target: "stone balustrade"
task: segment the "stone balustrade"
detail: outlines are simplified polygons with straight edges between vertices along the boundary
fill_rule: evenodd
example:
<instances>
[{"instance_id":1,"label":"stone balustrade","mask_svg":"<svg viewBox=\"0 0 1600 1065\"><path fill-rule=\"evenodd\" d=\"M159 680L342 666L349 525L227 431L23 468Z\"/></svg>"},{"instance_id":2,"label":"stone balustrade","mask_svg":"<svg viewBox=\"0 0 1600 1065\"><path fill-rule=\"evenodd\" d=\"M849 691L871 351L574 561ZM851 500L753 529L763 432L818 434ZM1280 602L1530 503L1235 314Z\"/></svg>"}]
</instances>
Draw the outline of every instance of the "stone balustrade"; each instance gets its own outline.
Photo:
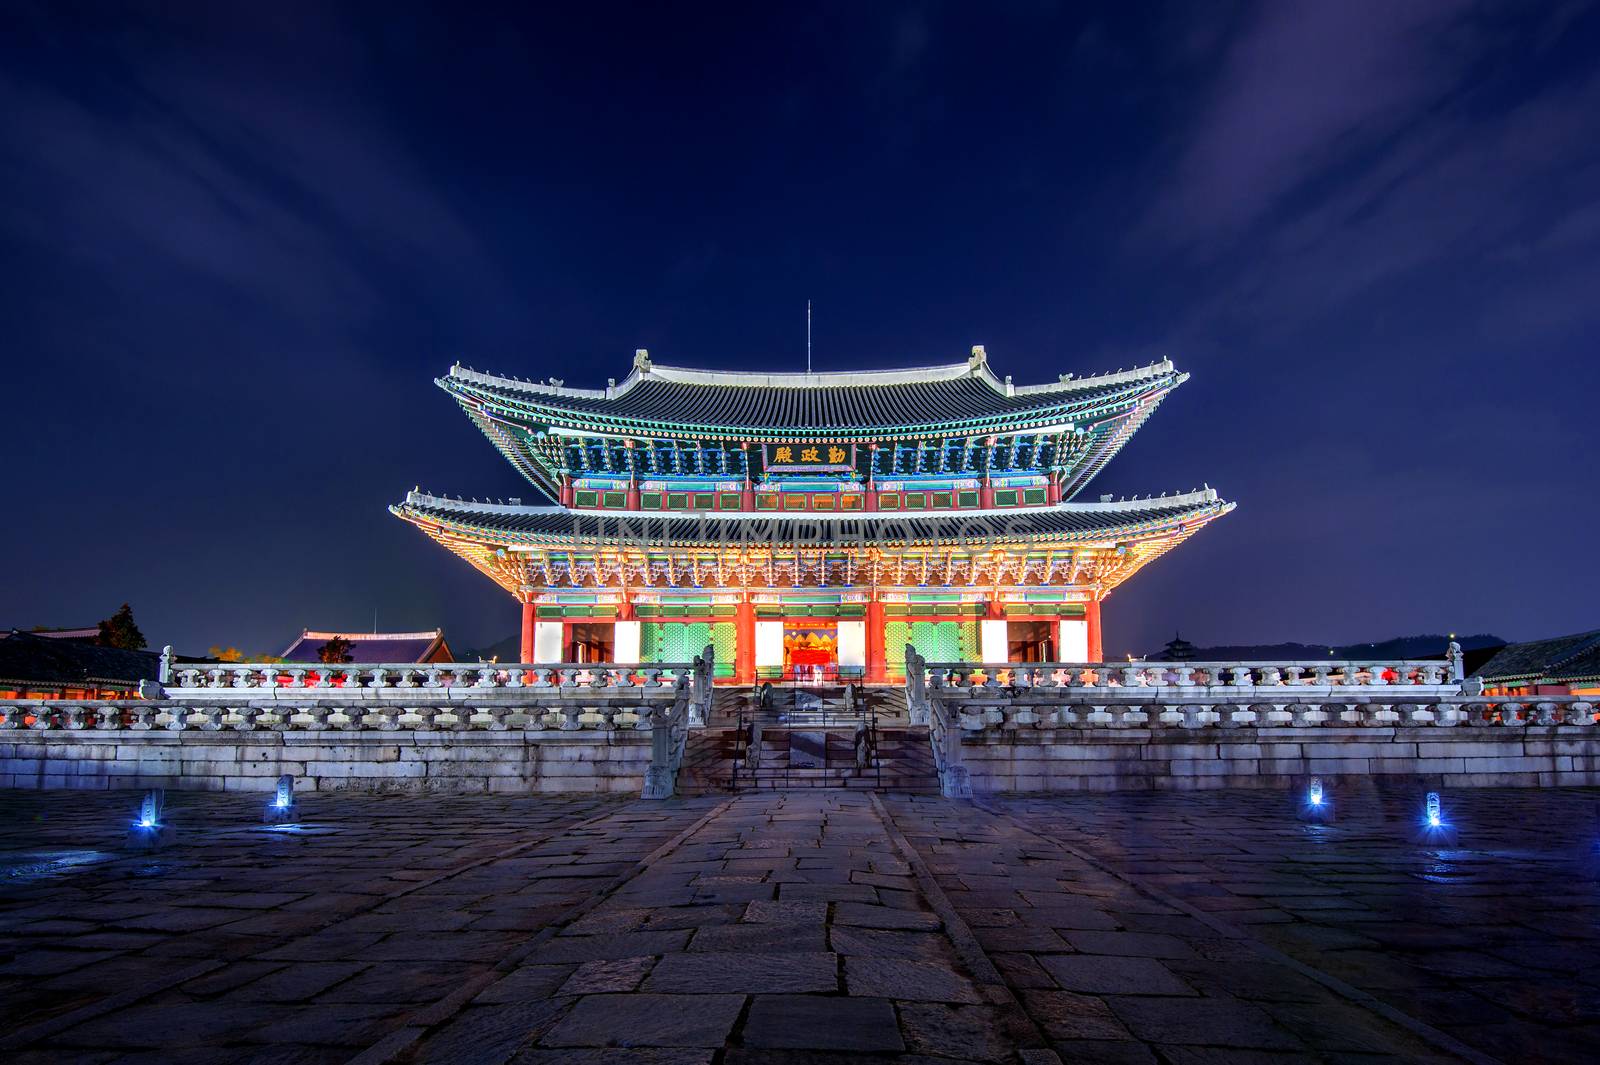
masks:
<instances>
[{"instance_id":1,"label":"stone balustrade","mask_svg":"<svg viewBox=\"0 0 1600 1065\"><path fill-rule=\"evenodd\" d=\"M166 686L142 685L145 698L113 700L0 700L0 786L69 787L143 786L261 788L281 772L308 776L319 787L390 789L619 791L629 775L647 799L672 796L690 726L705 724L713 697L711 647L693 662L645 665L591 664L288 667L266 664L231 664L164 671Z\"/></svg>"},{"instance_id":2,"label":"stone balustrade","mask_svg":"<svg viewBox=\"0 0 1600 1065\"><path fill-rule=\"evenodd\" d=\"M1025 695L1006 697L975 689L968 692L932 687L927 706L942 713L950 724L966 732L996 730L1078 728L1204 729L1341 727L1594 726L1596 713L1595 703L1580 697L1518 698L1429 694L1396 698L1305 697L1301 695L1268 699L1257 694L1132 701L1110 696L1066 695L1050 702Z\"/></svg>"},{"instance_id":3,"label":"stone balustrade","mask_svg":"<svg viewBox=\"0 0 1600 1065\"><path fill-rule=\"evenodd\" d=\"M643 692L633 698L580 695L528 698L518 703L492 702L411 700L381 703L302 692L298 699L231 700L157 699L111 700L0 700L0 730L125 732L172 731L367 731L390 732L506 731L650 729L656 716L673 706L678 691L662 685L654 697Z\"/></svg>"},{"instance_id":4,"label":"stone balustrade","mask_svg":"<svg viewBox=\"0 0 1600 1065\"><path fill-rule=\"evenodd\" d=\"M928 663L907 647L907 703L913 722L927 724L942 789L946 795L970 795L975 790L1053 790L1278 785L1305 773L1435 776L1462 784L1592 783L1600 767L1600 733L1594 701L1577 696L1493 697L1460 679L1454 662L1177 663L1004 664Z\"/></svg>"},{"instance_id":5,"label":"stone balustrade","mask_svg":"<svg viewBox=\"0 0 1600 1065\"><path fill-rule=\"evenodd\" d=\"M420 692L448 700L480 700L489 692L520 699L529 690L554 689L608 694L689 684L695 669L695 663L654 663L646 665L622 665L609 663L463 664L290 665L267 663L228 663L167 667L163 683L166 694L178 698L233 698L243 690L261 698L304 699L307 692L359 693L368 699L406 699Z\"/></svg>"},{"instance_id":6,"label":"stone balustrade","mask_svg":"<svg viewBox=\"0 0 1600 1065\"><path fill-rule=\"evenodd\" d=\"M949 688L1048 688L1148 690L1152 699L1160 689L1179 688L1227 689L1292 687L1297 688L1459 688L1449 661L1353 661L1315 660L1284 662L1226 662L1020 663L992 664L956 663L922 663L930 682Z\"/></svg>"},{"instance_id":7,"label":"stone balustrade","mask_svg":"<svg viewBox=\"0 0 1600 1065\"><path fill-rule=\"evenodd\" d=\"M930 663L907 647L907 701L914 721L931 723L931 710L940 709L951 726L966 732L1026 728L1083 728L1400 727L1474 725L1594 725L1595 704L1576 697L1511 698L1477 695L1452 676L1452 663L1439 661L1171 663L1058 663L1010 664Z\"/></svg>"}]
</instances>

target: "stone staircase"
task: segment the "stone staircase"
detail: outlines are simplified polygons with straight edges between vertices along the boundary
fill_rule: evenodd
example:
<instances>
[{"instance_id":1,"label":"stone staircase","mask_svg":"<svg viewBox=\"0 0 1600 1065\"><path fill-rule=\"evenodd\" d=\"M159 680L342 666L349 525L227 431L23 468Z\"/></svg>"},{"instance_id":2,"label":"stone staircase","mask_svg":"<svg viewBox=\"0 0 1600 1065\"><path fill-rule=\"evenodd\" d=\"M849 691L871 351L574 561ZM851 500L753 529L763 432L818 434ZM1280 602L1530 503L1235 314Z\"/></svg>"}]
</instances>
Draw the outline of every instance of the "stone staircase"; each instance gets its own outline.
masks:
<instances>
[{"instance_id":1,"label":"stone staircase","mask_svg":"<svg viewBox=\"0 0 1600 1065\"><path fill-rule=\"evenodd\" d=\"M909 714L905 689L901 686L879 685L866 686L864 691L868 707L877 713L880 731L887 725L904 724L909 720Z\"/></svg>"},{"instance_id":2,"label":"stone staircase","mask_svg":"<svg viewBox=\"0 0 1600 1065\"><path fill-rule=\"evenodd\" d=\"M875 765L857 768L855 756L855 712L843 687L774 686L770 710L757 713L758 688L750 686L716 688L707 728L690 731L677 784L680 793L687 795L740 790L799 788L842 788L937 794L938 783L926 727L908 725L904 688L882 685L863 689L868 708L876 713L878 746ZM755 769L734 765L741 749L737 727L742 710L746 722L759 719L761 726L761 750Z\"/></svg>"},{"instance_id":3,"label":"stone staircase","mask_svg":"<svg viewBox=\"0 0 1600 1065\"><path fill-rule=\"evenodd\" d=\"M926 726L893 725L878 728L878 758L881 768L882 790L923 794L938 794L940 790L933 752Z\"/></svg>"},{"instance_id":4,"label":"stone staircase","mask_svg":"<svg viewBox=\"0 0 1600 1065\"><path fill-rule=\"evenodd\" d=\"M726 789L737 745L737 735L735 727L712 727L690 730L685 745L683 760L679 770L677 787L680 794L689 795L705 794Z\"/></svg>"}]
</instances>

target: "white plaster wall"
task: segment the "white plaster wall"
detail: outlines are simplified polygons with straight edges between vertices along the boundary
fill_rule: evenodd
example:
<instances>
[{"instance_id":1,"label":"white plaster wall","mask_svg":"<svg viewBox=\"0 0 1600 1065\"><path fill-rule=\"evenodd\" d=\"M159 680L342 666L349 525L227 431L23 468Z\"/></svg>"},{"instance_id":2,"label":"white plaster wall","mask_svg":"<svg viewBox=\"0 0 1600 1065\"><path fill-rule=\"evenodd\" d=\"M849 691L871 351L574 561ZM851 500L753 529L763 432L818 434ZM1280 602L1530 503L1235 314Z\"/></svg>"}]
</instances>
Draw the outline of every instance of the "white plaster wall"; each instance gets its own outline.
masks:
<instances>
[{"instance_id":1,"label":"white plaster wall","mask_svg":"<svg viewBox=\"0 0 1600 1065\"><path fill-rule=\"evenodd\" d=\"M982 663L1003 663L1009 660L1009 645L1007 623L1004 619L985 619L980 621L980 654Z\"/></svg>"},{"instance_id":2,"label":"white plaster wall","mask_svg":"<svg viewBox=\"0 0 1600 1065\"><path fill-rule=\"evenodd\" d=\"M837 647L838 665L842 667L866 667L866 625L864 621L838 621L837 626Z\"/></svg>"},{"instance_id":3,"label":"white plaster wall","mask_svg":"<svg viewBox=\"0 0 1600 1065\"><path fill-rule=\"evenodd\" d=\"M641 634L641 623L637 621L617 621L614 627L614 640L613 655L614 661L620 664L638 664L640 660Z\"/></svg>"},{"instance_id":4,"label":"white plaster wall","mask_svg":"<svg viewBox=\"0 0 1600 1065\"><path fill-rule=\"evenodd\" d=\"M1084 662L1088 660L1088 643L1087 622L1082 619L1071 619L1063 618L1060 622L1059 647L1057 653L1058 660L1066 662Z\"/></svg>"},{"instance_id":5,"label":"white plaster wall","mask_svg":"<svg viewBox=\"0 0 1600 1065\"><path fill-rule=\"evenodd\" d=\"M779 621L757 621L754 626L755 632L755 665L758 669L764 667L782 667L784 662L783 633L783 623Z\"/></svg>"},{"instance_id":6,"label":"white plaster wall","mask_svg":"<svg viewBox=\"0 0 1600 1065\"><path fill-rule=\"evenodd\" d=\"M558 621L539 621L535 623L534 663L552 663L562 661L564 637L564 625Z\"/></svg>"}]
</instances>

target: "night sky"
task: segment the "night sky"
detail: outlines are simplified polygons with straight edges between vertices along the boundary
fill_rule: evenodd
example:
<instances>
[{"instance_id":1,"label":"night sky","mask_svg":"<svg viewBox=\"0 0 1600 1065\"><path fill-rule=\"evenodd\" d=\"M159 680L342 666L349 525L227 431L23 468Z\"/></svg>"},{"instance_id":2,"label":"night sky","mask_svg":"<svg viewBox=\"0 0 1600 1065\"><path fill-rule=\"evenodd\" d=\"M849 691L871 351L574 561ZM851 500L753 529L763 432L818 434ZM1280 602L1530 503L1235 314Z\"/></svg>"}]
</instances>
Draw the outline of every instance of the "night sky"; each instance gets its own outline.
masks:
<instances>
[{"instance_id":1,"label":"night sky","mask_svg":"<svg viewBox=\"0 0 1600 1065\"><path fill-rule=\"evenodd\" d=\"M511 17L391 4L70 4L51 1L0 12L0 304L7 517L0 521L0 626L91 624L128 600L151 643L279 653L301 628L443 628L457 650L506 638L518 625L511 598L384 509L412 487L478 498L536 495L431 381L452 364L591 387L626 375L635 347L668 365L803 370L806 299L815 301L815 367L836 370L954 362L982 342L996 372L1024 383L1128 367L1167 355L1192 374L1081 498L1215 487L1239 508L1121 588L1105 607L1107 655L1153 650L1178 630L1196 643L1357 641L1432 630L1532 638L1598 626L1596 425L1600 384L1600 6L1591 3L913 4L556 6Z\"/></svg>"}]
</instances>

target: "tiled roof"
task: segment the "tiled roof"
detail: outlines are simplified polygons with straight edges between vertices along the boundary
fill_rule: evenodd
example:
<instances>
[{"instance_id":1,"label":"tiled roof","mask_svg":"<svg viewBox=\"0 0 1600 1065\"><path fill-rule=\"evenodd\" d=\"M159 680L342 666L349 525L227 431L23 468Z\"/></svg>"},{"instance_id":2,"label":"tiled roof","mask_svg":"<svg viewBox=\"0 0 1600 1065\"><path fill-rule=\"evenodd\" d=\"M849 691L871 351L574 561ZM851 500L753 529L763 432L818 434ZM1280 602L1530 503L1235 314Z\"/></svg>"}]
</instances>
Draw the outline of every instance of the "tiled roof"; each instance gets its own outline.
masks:
<instances>
[{"instance_id":1,"label":"tiled roof","mask_svg":"<svg viewBox=\"0 0 1600 1065\"><path fill-rule=\"evenodd\" d=\"M440 648L447 650L441 629L409 633L345 633L305 630L281 656L288 662L318 662L318 650L336 636L351 642L348 654L352 663L364 664L420 662L432 659Z\"/></svg>"},{"instance_id":2,"label":"tiled roof","mask_svg":"<svg viewBox=\"0 0 1600 1065\"><path fill-rule=\"evenodd\" d=\"M98 626L84 628L33 630L29 630L34 635L52 639L94 642L98 640L100 630Z\"/></svg>"},{"instance_id":3,"label":"tiled roof","mask_svg":"<svg viewBox=\"0 0 1600 1065\"><path fill-rule=\"evenodd\" d=\"M54 638L13 629L0 643L0 686L10 687L29 682L44 686L70 686L85 685L136 687L140 680L157 681L159 674L159 656L157 652L104 647L71 639Z\"/></svg>"},{"instance_id":4,"label":"tiled roof","mask_svg":"<svg viewBox=\"0 0 1600 1065\"><path fill-rule=\"evenodd\" d=\"M1499 682L1530 679L1558 682L1568 679L1600 676L1600 629L1543 640L1510 644L1501 649L1472 675L1489 682Z\"/></svg>"},{"instance_id":5,"label":"tiled roof","mask_svg":"<svg viewBox=\"0 0 1600 1065\"><path fill-rule=\"evenodd\" d=\"M1170 389L1184 378L1166 361L1136 370L1020 388L995 379L982 364L929 367L920 370L839 374L743 374L650 367L607 390L581 390L504 378L455 367L439 384L466 402L468 397L558 421L581 415L586 423L619 421L685 428L705 427L768 436L799 432L845 432L948 426L974 422L1017 421L1018 414L1065 420L1108 402L1127 403Z\"/></svg>"},{"instance_id":6,"label":"tiled roof","mask_svg":"<svg viewBox=\"0 0 1600 1065\"><path fill-rule=\"evenodd\" d=\"M1177 497L986 511L785 516L774 512L679 514L570 511L562 508L469 503L413 492L393 512L409 521L438 523L509 543L556 543L573 540L621 539L680 546L767 542L817 547L937 541L951 543L1112 540L1208 520L1233 508L1209 489Z\"/></svg>"}]
</instances>

